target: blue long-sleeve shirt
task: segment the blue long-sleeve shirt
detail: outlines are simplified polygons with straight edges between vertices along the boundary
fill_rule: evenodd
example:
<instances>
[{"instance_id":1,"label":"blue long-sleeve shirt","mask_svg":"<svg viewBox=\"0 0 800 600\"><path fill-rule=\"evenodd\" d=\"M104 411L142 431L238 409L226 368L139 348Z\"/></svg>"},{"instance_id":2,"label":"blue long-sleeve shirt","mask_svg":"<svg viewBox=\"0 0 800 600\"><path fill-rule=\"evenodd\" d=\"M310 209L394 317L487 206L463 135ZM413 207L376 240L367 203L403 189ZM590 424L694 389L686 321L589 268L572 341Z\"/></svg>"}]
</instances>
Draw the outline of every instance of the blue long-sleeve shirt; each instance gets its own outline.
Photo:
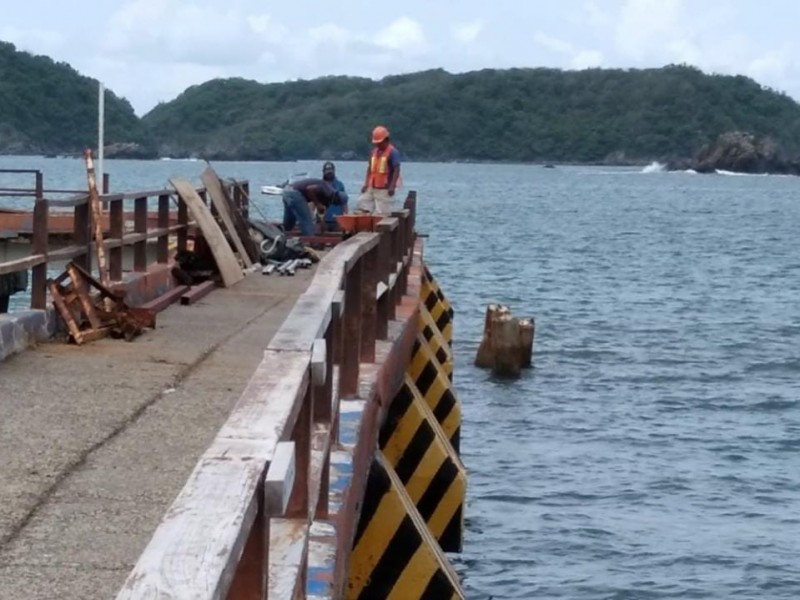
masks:
<instances>
[{"instance_id":1,"label":"blue long-sleeve shirt","mask_svg":"<svg viewBox=\"0 0 800 600\"><path fill-rule=\"evenodd\" d=\"M327 208L323 219L327 222L335 222L337 215L345 214L347 212L348 200L344 185L337 177L332 180L327 182L335 191L339 192L339 204L332 203Z\"/></svg>"}]
</instances>

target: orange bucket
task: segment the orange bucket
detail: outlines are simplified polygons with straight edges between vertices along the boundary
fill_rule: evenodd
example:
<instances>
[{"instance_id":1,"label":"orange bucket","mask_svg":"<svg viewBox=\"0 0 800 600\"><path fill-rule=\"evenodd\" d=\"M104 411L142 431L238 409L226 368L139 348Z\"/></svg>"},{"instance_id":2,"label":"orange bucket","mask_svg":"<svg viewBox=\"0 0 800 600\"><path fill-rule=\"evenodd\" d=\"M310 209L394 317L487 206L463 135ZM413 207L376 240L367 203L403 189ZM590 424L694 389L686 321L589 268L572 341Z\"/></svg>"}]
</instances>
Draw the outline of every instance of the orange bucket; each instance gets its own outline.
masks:
<instances>
[{"instance_id":1,"label":"orange bucket","mask_svg":"<svg viewBox=\"0 0 800 600\"><path fill-rule=\"evenodd\" d=\"M375 225L383 219L383 216L377 216L366 214L347 214L343 215L337 215L336 219L342 231L350 233L355 233L363 231L371 232L375 230Z\"/></svg>"}]
</instances>

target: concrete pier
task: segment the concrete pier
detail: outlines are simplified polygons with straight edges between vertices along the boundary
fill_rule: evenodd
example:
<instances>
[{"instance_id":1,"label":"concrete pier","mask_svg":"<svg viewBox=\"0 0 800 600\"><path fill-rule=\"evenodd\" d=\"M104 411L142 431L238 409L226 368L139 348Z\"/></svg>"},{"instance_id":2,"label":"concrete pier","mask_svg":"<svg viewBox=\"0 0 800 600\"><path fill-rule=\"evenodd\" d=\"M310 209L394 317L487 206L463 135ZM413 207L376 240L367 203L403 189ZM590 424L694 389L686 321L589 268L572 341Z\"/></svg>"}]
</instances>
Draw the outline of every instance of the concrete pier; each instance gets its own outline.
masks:
<instances>
[{"instance_id":1,"label":"concrete pier","mask_svg":"<svg viewBox=\"0 0 800 600\"><path fill-rule=\"evenodd\" d=\"M249 275L189 305L175 304L158 313L156 327L131 340L104 339L77 346L51 342L13 355L0 367L0 598L156 600L307 600L464 599L461 584L445 553L462 550L467 477L460 455L461 408L453 386L453 310L424 261L422 243L415 231L416 193L410 193L402 209L369 225L371 230L340 237L318 263L292 277ZM165 250L169 227L127 238L134 246L153 236L160 248L155 265L146 266L143 247L124 290L135 307L149 295L172 298L169 261ZM0 268L42 267L53 257L45 252ZM179 235L191 227L184 213L175 229ZM121 281L121 253L116 253L114 281ZM164 190L156 192L166 221ZM144 194L132 194L143 215ZM67 253L88 257L86 246ZM43 307L42 292L31 303Z\"/></svg>"},{"instance_id":2,"label":"concrete pier","mask_svg":"<svg viewBox=\"0 0 800 600\"><path fill-rule=\"evenodd\" d=\"M107 339L83 346L50 343L14 356L0 365L0 598L31 600L113 598L196 463L231 410L263 356L264 349L311 280L312 271L298 270L296 277L266 277L254 273L232 288L216 290L194 306L173 305L158 315L158 327L131 342Z\"/></svg>"}]
</instances>

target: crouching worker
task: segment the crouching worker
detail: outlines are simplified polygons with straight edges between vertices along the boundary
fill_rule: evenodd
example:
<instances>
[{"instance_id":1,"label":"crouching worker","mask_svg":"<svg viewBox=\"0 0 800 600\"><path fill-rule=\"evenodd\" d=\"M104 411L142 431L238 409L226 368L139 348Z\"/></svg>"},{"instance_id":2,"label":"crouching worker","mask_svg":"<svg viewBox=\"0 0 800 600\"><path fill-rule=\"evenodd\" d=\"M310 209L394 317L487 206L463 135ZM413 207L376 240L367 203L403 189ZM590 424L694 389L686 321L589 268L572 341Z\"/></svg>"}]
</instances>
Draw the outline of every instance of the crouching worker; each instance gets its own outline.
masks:
<instances>
[{"instance_id":1,"label":"crouching worker","mask_svg":"<svg viewBox=\"0 0 800 600\"><path fill-rule=\"evenodd\" d=\"M282 194L282 198L284 206L283 225L284 231L289 232L297 225L300 230L300 234L304 236L311 236L315 234L315 224L318 216L324 213L330 205L336 202L340 202L338 193L328 183L321 179L307 178L286 185Z\"/></svg>"}]
</instances>

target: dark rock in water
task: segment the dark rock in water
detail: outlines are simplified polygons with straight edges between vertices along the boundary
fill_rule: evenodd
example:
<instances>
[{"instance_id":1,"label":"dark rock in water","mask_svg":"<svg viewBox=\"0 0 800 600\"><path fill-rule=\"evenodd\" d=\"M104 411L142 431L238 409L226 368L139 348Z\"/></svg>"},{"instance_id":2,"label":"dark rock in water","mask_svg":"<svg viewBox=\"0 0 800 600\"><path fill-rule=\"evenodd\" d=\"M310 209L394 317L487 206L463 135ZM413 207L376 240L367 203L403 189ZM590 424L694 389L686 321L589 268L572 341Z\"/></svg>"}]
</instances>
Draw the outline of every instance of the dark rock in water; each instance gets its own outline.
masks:
<instances>
[{"instance_id":1,"label":"dark rock in water","mask_svg":"<svg viewBox=\"0 0 800 600\"><path fill-rule=\"evenodd\" d=\"M156 154L152 148L148 148L141 144L134 142L122 142L109 144L104 147L104 154L106 158L150 159L155 157Z\"/></svg>"},{"instance_id":2,"label":"dark rock in water","mask_svg":"<svg viewBox=\"0 0 800 600\"><path fill-rule=\"evenodd\" d=\"M800 161L790 158L771 137L736 131L723 134L715 141L702 147L690 164L680 164L676 161L670 163L669 169L689 168L701 173L712 173L719 170L748 173L800 174Z\"/></svg>"}]
</instances>

